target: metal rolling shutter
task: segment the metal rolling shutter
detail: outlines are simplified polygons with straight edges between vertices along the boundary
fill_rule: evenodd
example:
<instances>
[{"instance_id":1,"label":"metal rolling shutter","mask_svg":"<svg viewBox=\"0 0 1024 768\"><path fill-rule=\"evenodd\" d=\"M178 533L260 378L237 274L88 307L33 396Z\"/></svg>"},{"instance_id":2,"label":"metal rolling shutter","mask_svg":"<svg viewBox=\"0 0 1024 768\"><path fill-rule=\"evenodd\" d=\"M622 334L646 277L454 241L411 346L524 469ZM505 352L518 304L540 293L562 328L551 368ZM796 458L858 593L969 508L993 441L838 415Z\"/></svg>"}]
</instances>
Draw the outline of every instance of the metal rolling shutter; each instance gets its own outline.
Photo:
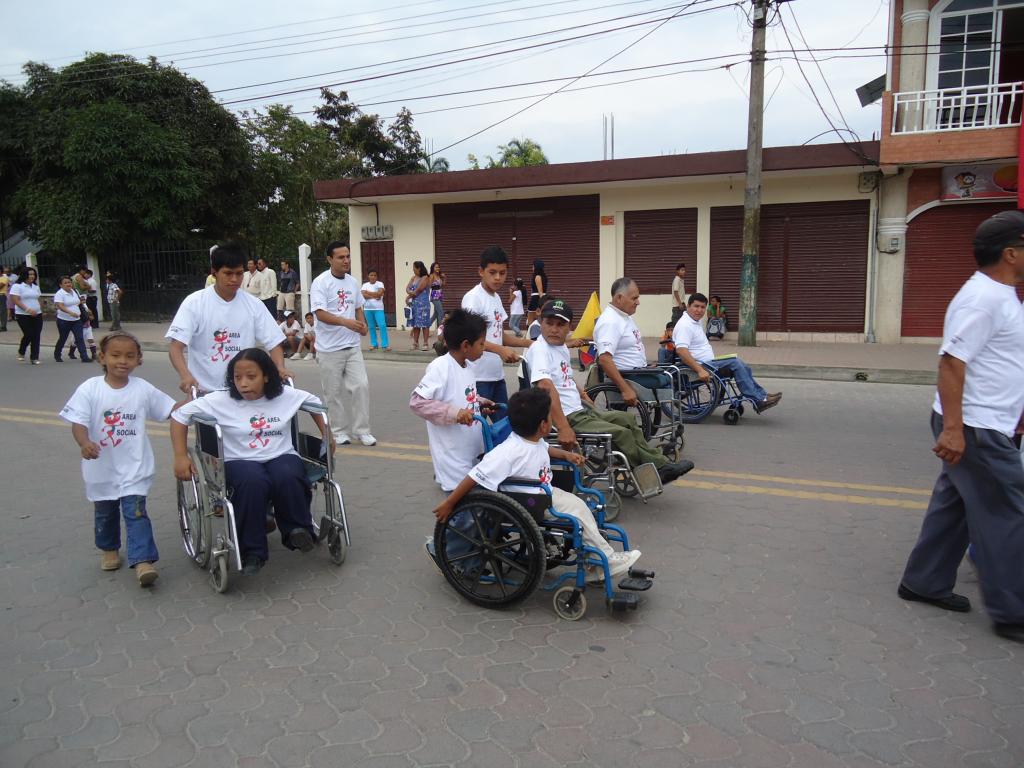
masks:
<instances>
[{"instance_id":1,"label":"metal rolling shutter","mask_svg":"<svg viewBox=\"0 0 1024 768\"><path fill-rule=\"evenodd\" d=\"M502 300L507 310L509 289L513 277L522 277L528 288L534 259L544 260L551 294L567 299L577 313L581 313L590 295L599 286L599 197L592 195L459 204L435 204L435 251L448 276L448 288L445 301L446 306L457 307L463 294L478 283L479 254L489 245L498 244L508 252L511 263L510 275Z\"/></svg>"},{"instance_id":2,"label":"metal rolling shutter","mask_svg":"<svg viewBox=\"0 0 1024 768\"><path fill-rule=\"evenodd\" d=\"M948 304L963 284L976 269L972 244L974 231L982 221L1001 211L1015 209L1013 203L951 204L930 209L913 219L909 224L906 239L906 255L903 294L901 335L915 337L941 337L945 312Z\"/></svg>"},{"instance_id":3,"label":"metal rolling shutter","mask_svg":"<svg viewBox=\"0 0 1024 768\"><path fill-rule=\"evenodd\" d=\"M762 209L758 294L758 331L824 332L863 332L869 226L869 201L861 200L821 203L766 205ZM742 263L742 206L711 208L711 293L721 296L729 311L729 329L735 331L738 321L740 275Z\"/></svg>"},{"instance_id":4,"label":"metal rolling shutter","mask_svg":"<svg viewBox=\"0 0 1024 768\"><path fill-rule=\"evenodd\" d=\"M643 294L669 294L676 267L680 263L685 263L687 268L686 284L687 290L692 292L696 277L697 225L697 208L678 208L670 209L626 211L624 215L624 258L625 274L635 280Z\"/></svg>"}]
</instances>

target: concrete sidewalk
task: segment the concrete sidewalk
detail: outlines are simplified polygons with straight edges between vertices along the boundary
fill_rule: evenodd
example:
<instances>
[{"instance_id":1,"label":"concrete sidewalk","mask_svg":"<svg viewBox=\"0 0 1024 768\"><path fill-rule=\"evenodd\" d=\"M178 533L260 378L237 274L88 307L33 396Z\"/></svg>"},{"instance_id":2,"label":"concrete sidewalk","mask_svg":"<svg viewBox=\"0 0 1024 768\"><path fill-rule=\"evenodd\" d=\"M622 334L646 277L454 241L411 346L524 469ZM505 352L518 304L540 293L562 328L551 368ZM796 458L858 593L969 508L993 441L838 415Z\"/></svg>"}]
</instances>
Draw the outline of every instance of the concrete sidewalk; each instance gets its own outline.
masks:
<instances>
[{"instance_id":1,"label":"concrete sidewalk","mask_svg":"<svg viewBox=\"0 0 1024 768\"><path fill-rule=\"evenodd\" d=\"M760 342L758 347L739 347L733 342L727 340L713 343L717 355L737 354L749 363L757 376L768 378L787 378L917 384L935 384L937 346L932 344L880 344L792 342ZM170 345L164 337L168 323L125 323L123 329L139 337L145 351L165 352ZM415 352L402 349L409 344L407 332L395 328L392 332L394 352L388 353L368 353L369 359L414 362L424 365L435 356L433 352ZM56 325L49 319L44 325L41 359L50 359L56 338ZM21 338L16 324L9 323L8 331L0 334L0 344L15 345ZM645 341L649 359L656 360L659 340L648 337ZM96 332L97 340L107 331L102 328Z\"/></svg>"}]
</instances>

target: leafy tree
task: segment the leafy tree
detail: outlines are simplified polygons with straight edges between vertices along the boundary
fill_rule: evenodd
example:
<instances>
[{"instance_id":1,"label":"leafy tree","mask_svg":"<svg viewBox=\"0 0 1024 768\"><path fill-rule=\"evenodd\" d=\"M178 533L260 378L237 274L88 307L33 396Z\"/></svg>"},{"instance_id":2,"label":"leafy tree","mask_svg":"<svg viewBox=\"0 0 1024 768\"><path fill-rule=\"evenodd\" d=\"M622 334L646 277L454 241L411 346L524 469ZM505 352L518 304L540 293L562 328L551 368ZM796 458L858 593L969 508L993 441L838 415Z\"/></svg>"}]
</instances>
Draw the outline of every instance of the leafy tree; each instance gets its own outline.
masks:
<instances>
[{"instance_id":1,"label":"leafy tree","mask_svg":"<svg viewBox=\"0 0 1024 768\"><path fill-rule=\"evenodd\" d=\"M347 237L347 209L343 206L319 203L314 196L313 181L339 177L346 173L346 159L328 127L321 123L311 124L294 115L290 106L272 105L263 113L244 114L246 134L252 146L257 200L252 222L251 241L259 255L269 259L296 258L296 247L304 241L311 246L314 254L320 254L329 241Z\"/></svg>"},{"instance_id":2,"label":"leafy tree","mask_svg":"<svg viewBox=\"0 0 1024 768\"><path fill-rule=\"evenodd\" d=\"M482 167L476 155L470 154L467 157L471 169L515 167L523 167L549 164L549 160L538 143L528 138L510 140L508 144L499 145L497 161L491 156L487 156L487 163Z\"/></svg>"},{"instance_id":3,"label":"leafy tree","mask_svg":"<svg viewBox=\"0 0 1024 768\"><path fill-rule=\"evenodd\" d=\"M124 242L178 238L197 232L210 239L239 234L244 228L251 204L250 150L236 117L218 105L203 84L151 59L145 65L126 55L93 54L58 71L32 62L23 68L29 79L21 90L30 108L28 152L32 167L14 198L27 221L29 234L49 248L66 253L96 251Z\"/></svg>"},{"instance_id":4,"label":"leafy tree","mask_svg":"<svg viewBox=\"0 0 1024 768\"><path fill-rule=\"evenodd\" d=\"M437 157L432 159L428 156L420 161L420 168L422 172L429 173L442 173L450 171L450 163L445 157Z\"/></svg>"},{"instance_id":5,"label":"leafy tree","mask_svg":"<svg viewBox=\"0 0 1024 768\"><path fill-rule=\"evenodd\" d=\"M0 81L0 114L3 118L0 122L0 240L5 239L11 235L13 229L24 225L13 208L14 194L27 177L31 166L29 150L30 143L29 136L32 112L28 99L23 91Z\"/></svg>"}]
</instances>

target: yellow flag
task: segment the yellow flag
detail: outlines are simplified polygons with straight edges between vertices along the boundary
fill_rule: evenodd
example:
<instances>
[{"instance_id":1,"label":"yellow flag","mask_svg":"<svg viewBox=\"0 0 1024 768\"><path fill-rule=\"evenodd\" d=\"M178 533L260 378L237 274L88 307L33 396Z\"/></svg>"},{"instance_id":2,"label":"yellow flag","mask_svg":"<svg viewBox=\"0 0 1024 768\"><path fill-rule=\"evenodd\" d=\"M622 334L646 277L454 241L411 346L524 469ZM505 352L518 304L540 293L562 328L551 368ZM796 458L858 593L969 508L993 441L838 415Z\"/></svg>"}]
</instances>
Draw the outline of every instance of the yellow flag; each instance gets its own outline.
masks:
<instances>
[{"instance_id":1,"label":"yellow flag","mask_svg":"<svg viewBox=\"0 0 1024 768\"><path fill-rule=\"evenodd\" d=\"M593 292L581 317L576 328L572 334L573 338L585 338L589 339L593 337L595 324L601 313L601 308L597 292Z\"/></svg>"}]
</instances>

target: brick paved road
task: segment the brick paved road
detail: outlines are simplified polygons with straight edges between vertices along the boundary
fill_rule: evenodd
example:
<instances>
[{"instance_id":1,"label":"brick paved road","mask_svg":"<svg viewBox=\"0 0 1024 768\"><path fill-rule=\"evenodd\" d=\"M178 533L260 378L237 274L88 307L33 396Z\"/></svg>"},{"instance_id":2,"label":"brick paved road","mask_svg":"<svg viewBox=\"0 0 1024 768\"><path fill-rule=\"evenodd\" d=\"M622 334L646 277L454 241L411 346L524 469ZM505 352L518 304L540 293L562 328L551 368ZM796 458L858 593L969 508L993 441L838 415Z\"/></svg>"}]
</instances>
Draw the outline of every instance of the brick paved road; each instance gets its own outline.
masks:
<instances>
[{"instance_id":1,"label":"brick paved road","mask_svg":"<svg viewBox=\"0 0 1024 768\"><path fill-rule=\"evenodd\" d=\"M335 569L321 551L303 557L273 544L271 564L256 579L237 578L229 594L217 596L178 548L172 482L162 474L149 501L164 559L156 588L140 591L127 572L100 573L91 543L91 514L83 500L75 447L51 416L86 370L83 365L15 367L10 349L2 349L4 399L0 411L6 437L0 474L6 522L0 546L0 767L53 766L482 766L808 766L1020 766L1024 761L1024 657L1020 648L994 638L982 611L956 616L899 601L893 591L927 496L891 489L927 489L936 469L927 452L927 388L786 381L783 406L729 429L716 420L688 430L689 452L703 471L645 507L629 504L622 520L659 576L646 605L638 613L612 617L595 605L578 624L560 621L540 594L511 612L486 612L456 599L421 553L427 508L436 497L423 450L395 447L341 455L354 541L347 563ZM419 443L425 431L401 404L419 372L410 366L373 364L375 432L383 442ZM167 364L153 355L141 373L171 391ZM978 603L974 576L965 571L961 588ZM169 447L158 437L158 462L168 467ZM301 372L312 389L316 376L307 365Z\"/></svg>"}]
</instances>

